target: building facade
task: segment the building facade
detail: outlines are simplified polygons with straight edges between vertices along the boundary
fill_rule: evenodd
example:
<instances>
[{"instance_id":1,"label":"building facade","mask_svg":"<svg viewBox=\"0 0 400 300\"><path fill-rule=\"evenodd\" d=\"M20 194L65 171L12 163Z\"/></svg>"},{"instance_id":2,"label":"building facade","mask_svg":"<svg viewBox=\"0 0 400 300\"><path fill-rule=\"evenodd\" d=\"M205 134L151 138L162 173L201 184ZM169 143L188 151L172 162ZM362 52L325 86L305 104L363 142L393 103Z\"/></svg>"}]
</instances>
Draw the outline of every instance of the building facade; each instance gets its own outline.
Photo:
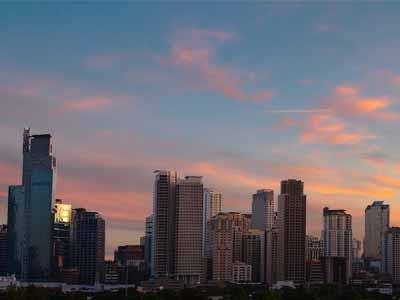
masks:
<instances>
[{"instance_id":1,"label":"building facade","mask_svg":"<svg viewBox=\"0 0 400 300\"><path fill-rule=\"evenodd\" d=\"M282 281L292 281L296 284L303 284L305 279L305 247L306 225L306 196L304 193L304 186L303 182L299 180L290 179L281 182L281 192L278 198L278 243L277 280Z\"/></svg>"},{"instance_id":2,"label":"building facade","mask_svg":"<svg viewBox=\"0 0 400 300\"><path fill-rule=\"evenodd\" d=\"M175 247L175 278L180 281L190 284L195 284L200 283L203 269L202 251L203 237L203 188L202 177L198 176L187 176L183 179L179 179L176 188L176 194Z\"/></svg>"},{"instance_id":3,"label":"building facade","mask_svg":"<svg viewBox=\"0 0 400 300\"><path fill-rule=\"evenodd\" d=\"M390 275L393 282L393 284L400 285L400 227L391 227L385 232L383 236L381 249L382 251L382 271Z\"/></svg>"},{"instance_id":4,"label":"building facade","mask_svg":"<svg viewBox=\"0 0 400 300\"><path fill-rule=\"evenodd\" d=\"M8 242L7 225L0 225L0 276L6 276L8 272Z\"/></svg>"},{"instance_id":5,"label":"building facade","mask_svg":"<svg viewBox=\"0 0 400 300\"><path fill-rule=\"evenodd\" d=\"M384 234L388 229L390 225L390 207L382 201L374 201L372 204L367 206L365 210L365 224L364 247L364 257L367 259L381 259L381 251L382 239Z\"/></svg>"},{"instance_id":6,"label":"building facade","mask_svg":"<svg viewBox=\"0 0 400 300\"><path fill-rule=\"evenodd\" d=\"M85 211L87 209L79 208L73 210L72 214L71 231L71 267L79 269L79 280L81 284L94 284L98 282L102 282L104 278L105 243L105 222L101 215L96 212Z\"/></svg>"},{"instance_id":7,"label":"building facade","mask_svg":"<svg viewBox=\"0 0 400 300\"><path fill-rule=\"evenodd\" d=\"M54 273L55 279L59 279L65 268L69 268L70 262L69 263L70 253L70 236L71 220L72 208L70 204L63 203L61 199L56 199L56 202L54 212L55 212L53 230L53 258L54 256L53 266L55 274Z\"/></svg>"},{"instance_id":8,"label":"building facade","mask_svg":"<svg viewBox=\"0 0 400 300\"><path fill-rule=\"evenodd\" d=\"M277 279L277 259L278 255L277 251L278 231L277 227L273 226L272 228L266 231L265 236L265 274L264 278L269 287L276 283Z\"/></svg>"},{"instance_id":9,"label":"building facade","mask_svg":"<svg viewBox=\"0 0 400 300\"><path fill-rule=\"evenodd\" d=\"M145 227L144 248L144 252L145 250L144 257L147 271L152 278L154 276L153 261L153 243L154 223L154 219L153 215L151 215L146 218L145 222Z\"/></svg>"},{"instance_id":10,"label":"building facade","mask_svg":"<svg viewBox=\"0 0 400 300\"><path fill-rule=\"evenodd\" d=\"M207 257L211 256L210 233L209 224L211 218L221 212L222 194L214 190L209 188L205 188L204 191L203 215L203 256Z\"/></svg>"},{"instance_id":11,"label":"building facade","mask_svg":"<svg viewBox=\"0 0 400 300\"><path fill-rule=\"evenodd\" d=\"M242 283L251 282L252 280L252 265L244 263L245 262L237 262L232 265L232 274L231 279L232 277L232 282L237 283Z\"/></svg>"},{"instance_id":12,"label":"building facade","mask_svg":"<svg viewBox=\"0 0 400 300\"><path fill-rule=\"evenodd\" d=\"M256 192L252 197L252 228L262 230L267 230L272 228L274 220L274 194L273 190L265 189L261 189Z\"/></svg>"},{"instance_id":13,"label":"building facade","mask_svg":"<svg viewBox=\"0 0 400 300\"><path fill-rule=\"evenodd\" d=\"M326 269L325 273L327 282L348 283L352 274L352 259L353 253L352 240L352 219L351 215L346 213L345 210L333 210L326 207L323 210L324 224L322 235L323 247L324 251L323 253ZM334 273L338 275L333 275Z\"/></svg>"},{"instance_id":14,"label":"building facade","mask_svg":"<svg viewBox=\"0 0 400 300\"><path fill-rule=\"evenodd\" d=\"M253 282L264 282L265 278L265 230L252 229L243 235L243 262L252 266L252 274L251 278Z\"/></svg>"}]
</instances>

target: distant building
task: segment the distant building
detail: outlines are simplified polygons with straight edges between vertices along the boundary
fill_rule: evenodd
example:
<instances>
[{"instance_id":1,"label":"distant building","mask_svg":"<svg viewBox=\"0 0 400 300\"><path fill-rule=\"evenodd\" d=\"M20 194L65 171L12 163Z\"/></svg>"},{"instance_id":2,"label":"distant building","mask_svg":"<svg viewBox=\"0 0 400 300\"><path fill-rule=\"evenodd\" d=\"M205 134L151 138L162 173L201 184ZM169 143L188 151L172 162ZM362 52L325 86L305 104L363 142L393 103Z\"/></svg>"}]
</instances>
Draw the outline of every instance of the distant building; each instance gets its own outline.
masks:
<instances>
[{"instance_id":1,"label":"distant building","mask_svg":"<svg viewBox=\"0 0 400 300\"><path fill-rule=\"evenodd\" d=\"M145 259L145 247L140 245L127 245L123 246L119 246L115 252L114 250L114 263L118 268L119 276L119 280L121 284L138 284L147 278Z\"/></svg>"},{"instance_id":2,"label":"distant building","mask_svg":"<svg viewBox=\"0 0 400 300\"><path fill-rule=\"evenodd\" d=\"M252 228L262 230L267 230L272 228L274 219L274 194L273 190L265 189L261 189L256 192L252 197Z\"/></svg>"},{"instance_id":3,"label":"distant building","mask_svg":"<svg viewBox=\"0 0 400 300\"><path fill-rule=\"evenodd\" d=\"M296 284L303 284L305 280L305 247L306 225L306 196L304 193L304 183L299 180L290 179L281 182L281 192L278 198L278 248L277 277L278 281L292 281Z\"/></svg>"},{"instance_id":4,"label":"distant building","mask_svg":"<svg viewBox=\"0 0 400 300\"><path fill-rule=\"evenodd\" d=\"M390 275L394 285L400 285L400 227L391 227L384 233L382 241L382 248L381 246L382 254L382 271Z\"/></svg>"},{"instance_id":5,"label":"distant building","mask_svg":"<svg viewBox=\"0 0 400 300\"><path fill-rule=\"evenodd\" d=\"M212 256L211 237L210 222L212 218L216 215L221 212L222 194L210 188L204 188L203 214L203 236L202 240L203 258L203 272L202 281L204 282L212 279Z\"/></svg>"},{"instance_id":6,"label":"distant building","mask_svg":"<svg viewBox=\"0 0 400 300\"><path fill-rule=\"evenodd\" d=\"M233 262L238 262L236 261L243 262L243 235L249 231L251 227L251 223L252 217L248 214L243 214L236 212L229 212L228 215L231 220L232 220L233 224Z\"/></svg>"},{"instance_id":7,"label":"distant building","mask_svg":"<svg viewBox=\"0 0 400 300\"><path fill-rule=\"evenodd\" d=\"M352 239L352 219L351 215L346 213L345 210L333 210L326 207L323 210L324 224L324 228L322 232L322 236L324 252L324 261L326 281L330 283L332 282L348 284L352 274L352 258L353 254Z\"/></svg>"},{"instance_id":8,"label":"distant building","mask_svg":"<svg viewBox=\"0 0 400 300\"><path fill-rule=\"evenodd\" d=\"M361 258L361 253L362 249L361 245L361 241L357 240L358 239L353 238L352 245L352 255L353 261Z\"/></svg>"},{"instance_id":9,"label":"distant building","mask_svg":"<svg viewBox=\"0 0 400 300\"><path fill-rule=\"evenodd\" d=\"M53 265L55 274L54 275L57 281L60 277L64 268L69 268L70 246L71 246L70 241L71 216L72 212L71 204L67 204L63 203L61 199L56 199L54 211L53 238L53 254L54 260Z\"/></svg>"},{"instance_id":10,"label":"distant building","mask_svg":"<svg viewBox=\"0 0 400 300\"><path fill-rule=\"evenodd\" d=\"M147 270L150 275L150 276L154 276L153 263L153 244L154 224L154 220L153 215L151 215L146 218L145 228L144 247L144 252L145 250L144 256L146 267Z\"/></svg>"},{"instance_id":11,"label":"distant building","mask_svg":"<svg viewBox=\"0 0 400 300\"><path fill-rule=\"evenodd\" d=\"M79 270L80 284L94 284L98 282L102 282L104 278L105 239L105 222L99 213L95 212L86 211L86 209L80 208L73 210L72 214L71 233L71 266Z\"/></svg>"},{"instance_id":12,"label":"distant building","mask_svg":"<svg viewBox=\"0 0 400 300\"><path fill-rule=\"evenodd\" d=\"M8 240L7 229L7 225L0 225L0 276L6 276L8 272L7 273L8 263Z\"/></svg>"},{"instance_id":13,"label":"distant building","mask_svg":"<svg viewBox=\"0 0 400 300\"><path fill-rule=\"evenodd\" d=\"M306 261L312 261L319 260L322 255L323 257L323 244L321 240L317 237L311 236L306 236Z\"/></svg>"},{"instance_id":14,"label":"distant building","mask_svg":"<svg viewBox=\"0 0 400 300\"><path fill-rule=\"evenodd\" d=\"M7 225L8 233L8 264L7 269L9 274L16 274L17 279L21 279L21 275L23 267L22 261L23 257L22 258L23 253L25 236L24 232L25 224L25 211L24 209L25 205L24 186L9 186L8 193L8 221Z\"/></svg>"},{"instance_id":15,"label":"distant building","mask_svg":"<svg viewBox=\"0 0 400 300\"><path fill-rule=\"evenodd\" d=\"M224 282L231 281L232 277L233 251L233 229L234 227L232 218L230 218L229 214L224 213L220 213L213 217L210 222L211 245L212 251L212 279L215 281L220 281Z\"/></svg>"},{"instance_id":16,"label":"distant building","mask_svg":"<svg viewBox=\"0 0 400 300\"><path fill-rule=\"evenodd\" d=\"M266 283L271 287L277 280L277 255L278 257L277 248L278 230L274 225L272 228L266 231L265 244L265 274L264 278Z\"/></svg>"},{"instance_id":17,"label":"distant building","mask_svg":"<svg viewBox=\"0 0 400 300\"><path fill-rule=\"evenodd\" d=\"M384 233L388 230L390 222L390 207L382 201L374 201L372 205L368 205L365 210L365 224L364 247L364 257L367 259L381 259L381 248L382 240Z\"/></svg>"},{"instance_id":18,"label":"distant building","mask_svg":"<svg viewBox=\"0 0 400 300\"><path fill-rule=\"evenodd\" d=\"M253 282L264 282L265 268L265 230L253 229L243 234L243 257L242 261L252 266L252 275L251 277Z\"/></svg>"},{"instance_id":19,"label":"distant building","mask_svg":"<svg viewBox=\"0 0 400 300\"><path fill-rule=\"evenodd\" d=\"M120 283L119 276L119 272L117 264L113 261L107 260L104 264L104 283L107 284L118 284Z\"/></svg>"},{"instance_id":20,"label":"distant building","mask_svg":"<svg viewBox=\"0 0 400 300\"><path fill-rule=\"evenodd\" d=\"M237 262L232 265L232 282L238 283L245 282L251 282L252 280L252 266L243 262Z\"/></svg>"}]
</instances>

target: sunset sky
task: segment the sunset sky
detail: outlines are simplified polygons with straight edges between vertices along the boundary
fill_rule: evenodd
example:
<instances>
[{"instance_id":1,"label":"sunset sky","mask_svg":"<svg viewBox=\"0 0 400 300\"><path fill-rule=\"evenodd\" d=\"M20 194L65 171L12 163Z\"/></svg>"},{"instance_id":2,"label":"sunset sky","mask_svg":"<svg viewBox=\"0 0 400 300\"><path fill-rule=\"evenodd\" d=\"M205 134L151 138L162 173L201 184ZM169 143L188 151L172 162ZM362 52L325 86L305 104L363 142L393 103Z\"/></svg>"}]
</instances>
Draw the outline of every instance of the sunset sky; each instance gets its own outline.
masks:
<instances>
[{"instance_id":1,"label":"sunset sky","mask_svg":"<svg viewBox=\"0 0 400 300\"><path fill-rule=\"evenodd\" d=\"M52 133L58 164L58 180L57 197L73 205L101 212L107 221L107 254L111 255L116 245L137 243L144 230L144 218L152 212L153 171L157 169L175 169L181 175L202 175L205 185L223 192L223 210L250 212L252 193L261 188L273 188L278 195L280 180L290 178L303 179L308 197L308 233L318 235L322 227L322 207L345 209L353 215L353 230L356 238L363 239L364 208L374 200L383 200L391 204L391 225L400 225L400 97L400 3L320 4L296 2L283 4L186 4L182 3L144 4L0 4L0 222L6 222L7 202L7 186L21 183L23 127L31 127L33 133Z\"/></svg>"}]
</instances>

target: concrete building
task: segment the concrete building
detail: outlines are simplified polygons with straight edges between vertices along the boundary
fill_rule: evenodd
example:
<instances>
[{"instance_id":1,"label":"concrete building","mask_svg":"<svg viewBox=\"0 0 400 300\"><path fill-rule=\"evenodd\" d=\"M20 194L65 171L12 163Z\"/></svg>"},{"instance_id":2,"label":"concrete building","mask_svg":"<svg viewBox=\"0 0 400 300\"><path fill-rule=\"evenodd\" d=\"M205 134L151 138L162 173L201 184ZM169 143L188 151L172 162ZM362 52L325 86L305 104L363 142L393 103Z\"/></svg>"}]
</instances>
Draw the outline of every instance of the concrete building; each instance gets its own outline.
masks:
<instances>
[{"instance_id":1,"label":"concrete building","mask_svg":"<svg viewBox=\"0 0 400 300\"><path fill-rule=\"evenodd\" d=\"M203 269L202 252L203 226L203 188L202 177L198 176L187 176L183 179L179 179L176 186L176 213L175 230L175 278L189 284L195 284L200 282Z\"/></svg>"},{"instance_id":2,"label":"concrete building","mask_svg":"<svg viewBox=\"0 0 400 300\"><path fill-rule=\"evenodd\" d=\"M272 228L274 220L274 194L273 190L265 189L261 189L256 192L252 197L252 228L262 230L264 231Z\"/></svg>"},{"instance_id":3,"label":"concrete building","mask_svg":"<svg viewBox=\"0 0 400 300\"><path fill-rule=\"evenodd\" d=\"M154 234L152 242L153 262L154 277L159 278L168 278L173 276L175 272L175 245L176 199L176 186L178 178L176 172L157 170L155 178L154 187L153 211L154 225Z\"/></svg>"},{"instance_id":4,"label":"concrete building","mask_svg":"<svg viewBox=\"0 0 400 300\"><path fill-rule=\"evenodd\" d=\"M354 238L353 237L352 246L352 255L353 261L361 258L361 252L362 250L361 241Z\"/></svg>"},{"instance_id":5,"label":"concrete building","mask_svg":"<svg viewBox=\"0 0 400 300\"><path fill-rule=\"evenodd\" d=\"M385 232L383 236L381 249L382 251L382 271L390 275L394 285L400 285L400 227L391 227Z\"/></svg>"},{"instance_id":6,"label":"concrete building","mask_svg":"<svg viewBox=\"0 0 400 300\"><path fill-rule=\"evenodd\" d=\"M365 224L364 247L364 256L366 259L379 260L381 257L381 249L382 239L384 234L388 229L390 225L390 207L382 201L374 201L372 204L367 206L365 210Z\"/></svg>"},{"instance_id":7,"label":"concrete building","mask_svg":"<svg viewBox=\"0 0 400 300\"><path fill-rule=\"evenodd\" d=\"M252 266L252 275L251 277L253 282L264 282L265 278L265 230L252 229L243 235L243 262Z\"/></svg>"},{"instance_id":8,"label":"concrete building","mask_svg":"<svg viewBox=\"0 0 400 300\"><path fill-rule=\"evenodd\" d=\"M238 213L239 212L229 212L228 214L230 219L232 219L233 225L233 263L238 261L243 262L243 235L248 232L251 228L251 215Z\"/></svg>"},{"instance_id":9,"label":"concrete building","mask_svg":"<svg viewBox=\"0 0 400 300\"><path fill-rule=\"evenodd\" d=\"M345 210L333 210L326 207L323 210L324 224L324 228L322 232L322 238L324 251L323 254L325 265L325 274L327 282L348 283L352 274L352 258L353 254L352 239L352 219L351 215L346 213Z\"/></svg>"},{"instance_id":10,"label":"concrete building","mask_svg":"<svg viewBox=\"0 0 400 300\"><path fill-rule=\"evenodd\" d=\"M244 263L245 262L237 262L232 265L232 282L236 283L251 282L252 280L252 265Z\"/></svg>"},{"instance_id":11,"label":"concrete building","mask_svg":"<svg viewBox=\"0 0 400 300\"><path fill-rule=\"evenodd\" d=\"M225 213L220 213L213 217L210 222L211 245L212 251L212 279L215 281L219 281L228 282L232 280L233 248L233 240L234 222L230 215Z\"/></svg>"},{"instance_id":12,"label":"concrete building","mask_svg":"<svg viewBox=\"0 0 400 300\"><path fill-rule=\"evenodd\" d=\"M305 283L305 247L306 225L306 196L304 193L304 185L302 181L293 179L289 179L281 182L281 190L278 199L278 245L277 280L282 281L293 281L296 285Z\"/></svg>"},{"instance_id":13,"label":"concrete building","mask_svg":"<svg viewBox=\"0 0 400 300\"><path fill-rule=\"evenodd\" d=\"M324 282L323 269L320 258L323 256L323 243L318 237L306 235L306 249L305 253L306 257L306 281L309 287L316 284L320 284Z\"/></svg>"},{"instance_id":14,"label":"concrete building","mask_svg":"<svg viewBox=\"0 0 400 300\"><path fill-rule=\"evenodd\" d=\"M86 209L81 208L77 209L74 209L72 213L71 232L71 267L79 270L80 284L90 284L92 285L103 281L104 277L105 242L105 222L99 213L95 212L86 211Z\"/></svg>"}]
</instances>

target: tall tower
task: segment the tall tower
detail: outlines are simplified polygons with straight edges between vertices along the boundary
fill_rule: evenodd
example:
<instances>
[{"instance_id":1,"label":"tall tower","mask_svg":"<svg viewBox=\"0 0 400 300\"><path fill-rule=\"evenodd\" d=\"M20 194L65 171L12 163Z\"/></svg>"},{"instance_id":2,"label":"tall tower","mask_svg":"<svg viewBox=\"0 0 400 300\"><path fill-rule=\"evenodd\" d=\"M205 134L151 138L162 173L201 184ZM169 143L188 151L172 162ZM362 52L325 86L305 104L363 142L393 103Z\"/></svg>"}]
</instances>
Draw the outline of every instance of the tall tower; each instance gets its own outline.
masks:
<instances>
[{"instance_id":1,"label":"tall tower","mask_svg":"<svg viewBox=\"0 0 400 300\"><path fill-rule=\"evenodd\" d=\"M154 277L171 277L175 272L174 268L175 266L175 230L176 208L176 195L177 173L170 171L165 171L157 170L156 173L154 185L153 213L154 223L153 250L154 255L153 260Z\"/></svg>"},{"instance_id":2,"label":"tall tower","mask_svg":"<svg viewBox=\"0 0 400 300\"><path fill-rule=\"evenodd\" d=\"M390 274L393 284L400 285L400 227L391 227L384 233L382 241L382 268L384 273Z\"/></svg>"},{"instance_id":3,"label":"tall tower","mask_svg":"<svg viewBox=\"0 0 400 300\"><path fill-rule=\"evenodd\" d=\"M305 279L305 248L306 226L306 196L304 193L304 185L302 181L293 179L289 179L281 182L281 192L278 198L278 249L278 280L285 280L292 281L296 284L303 284Z\"/></svg>"},{"instance_id":4,"label":"tall tower","mask_svg":"<svg viewBox=\"0 0 400 300\"><path fill-rule=\"evenodd\" d=\"M144 255L146 267L149 272L151 277L155 276L154 275L153 262L153 242L154 224L154 220L153 215L149 215L151 216L146 217L145 224L145 240L144 245L145 251Z\"/></svg>"},{"instance_id":5,"label":"tall tower","mask_svg":"<svg viewBox=\"0 0 400 300\"><path fill-rule=\"evenodd\" d=\"M368 259L381 259L381 244L384 233L388 230L390 222L390 207L382 201L374 201L372 205L368 205L365 210L365 224L364 247L364 257Z\"/></svg>"},{"instance_id":6,"label":"tall tower","mask_svg":"<svg viewBox=\"0 0 400 300\"><path fill-rule=\"evenodd\" d=\"M252 200L252 228L262 230L268 230L272 228L274 219L274 195L273 190L262 189L253 194Z\"/></svg>"},{"instance_id":7,"label":"tall tower","mask_svg":"<svg viewBox=\"0 0 400 300\"><path fill-rule=\"evenodd\" d=\"M323 248L323 257L325 268L326 280L327 282L348 283L352 274L352 218L350 214L345 213L345 210L332 210L326 207L323 210L324 224L324 228L322 232Z\"/></svg>"},{"instance_id":8,"label":"tall tower","mask_svg":"<svg viewBox=\"0 0 400 300\"><path fill-rule=\"evenodd\" d=\"M9 246L10 264L9 271L14 273L20 278L24 280L37 281L47 281L52 271L53 245L52 239L53 235L53 208L55 195L56 181L56 160L53 155L52 148L51 135L47 134L35 135L30 135L30 128L25 128L23 134L23 163L22 186L9 186L8 216L9 234L10 235Z\"/></svg>"},{"instance_id":9,"label":"tall tower","mask_svg":"<svg viewBox=\"0 0 400 300\"><path fill-rule=\"evenodd\" d=\"M202 248L203 226L203 188L202 177L198 176L187 176L183 179L179 179L176 188L176 212L175 253L175 278L190 284L200 283L202 272Z\"/></svg>"},{"instance_id":10,"label":"tall tower","mask_svg":"<svg viewBox=\"0 0 400 300\"><path fill-rule=\"evenodd\" d=\"M210 233L210 228L209 230L210 225L209 223L212 217L216 215L221 212L222 194L213 190L214 189L205 188L204 191L203 217L203 246L202 244L203 251L203 255L209 258L211 256Z\"/></svg>"}]
</instances>

